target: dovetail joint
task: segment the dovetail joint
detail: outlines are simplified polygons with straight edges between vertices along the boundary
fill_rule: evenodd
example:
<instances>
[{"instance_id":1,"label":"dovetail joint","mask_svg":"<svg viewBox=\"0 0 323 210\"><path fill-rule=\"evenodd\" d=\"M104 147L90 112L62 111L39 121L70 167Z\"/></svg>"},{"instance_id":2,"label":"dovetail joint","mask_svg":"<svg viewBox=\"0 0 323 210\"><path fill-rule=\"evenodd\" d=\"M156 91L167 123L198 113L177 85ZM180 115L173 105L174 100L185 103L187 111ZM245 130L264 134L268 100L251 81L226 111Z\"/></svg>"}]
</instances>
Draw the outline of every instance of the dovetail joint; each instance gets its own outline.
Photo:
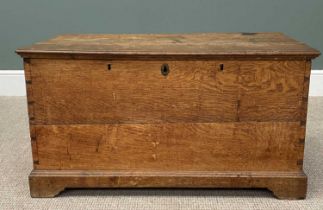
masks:
<instances>
[{"instance_id":1,"label":"dovetail joint","mask_svg":"<svg viewBox=\"0 0 323 210\"><path fill-rule=\"evenodd\" d=\"M240 99L238 99L237 102L237 121L240 121L239 113L240 105Z\"/></svg>"},{"instance_id":2,"label":"dovetail joint","mask_svg":"<svg viewBox=\"0 0 323 210\"><path fill-rule=\"evenodd\" d=\"M34 136L30 136L31 140L32 141L36 141L36 137Z\"/></svg>"},{"instance_id":3,"label":"dovetail joint","mask_svg":"<svg viewBox=\"0 0 323 210\"><path fill-rule=\"evenodd\" d=\"M24 61L25 63L30 64L30 59L29 58L25 58Z\"/></svg>"},{"instance_id":4,"label":"dovetail joint","mask_svg":"<svg viewBox=\"0 0 323 210\"><path fill-rule=\"evenodd\" d=\"M37 138L36 137L36 136L34 131L32 129L30 132L30 137L32 140Z\"/></svg>"},{"instance_id":5,"label":"dovetail joint","mask_svg":"<svg viewBox=\"0 0 323 210\"><path fill-rule=\"evenodd\" d=\"M305 144L305 138L300 138L299 140L299 144Z\"/></svg>"},{"instance_id":6,"label":"dovetail joint","mask_svg":"<svg viewBox=\"0 0 323 210\"><path fill-rule=\"evenodd\" d=\"M297 159L297 165L303 165L303 159L299 159L298 161Z\"/></svg>"}]
</instances>

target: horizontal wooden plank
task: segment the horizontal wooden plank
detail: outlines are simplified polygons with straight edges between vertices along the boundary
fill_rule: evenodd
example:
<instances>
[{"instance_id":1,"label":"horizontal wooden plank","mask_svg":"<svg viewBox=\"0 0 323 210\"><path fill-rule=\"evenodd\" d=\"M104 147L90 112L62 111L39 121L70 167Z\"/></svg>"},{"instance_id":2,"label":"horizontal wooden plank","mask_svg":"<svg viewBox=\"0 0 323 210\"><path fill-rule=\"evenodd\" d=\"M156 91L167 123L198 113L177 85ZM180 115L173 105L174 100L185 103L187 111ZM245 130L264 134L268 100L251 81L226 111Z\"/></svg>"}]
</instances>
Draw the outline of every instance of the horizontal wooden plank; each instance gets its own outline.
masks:
<instances>
[{"instance_id":1,"label":"horizontal wooden plank","mask_svg":"<svg viewBox=\"0 0 323 210\"><path fill-rule=\"evenodd\" d=\"M300 121L300 113L305 61L168 61L120 61L63 60L31 59L34 115L33 124L80 124L103 123L151 123L174 122L222 122L245 121ZM170 71L166 77L161 74L161 66L164 62L168 64ZM223 63L223 71L219 68ZM107 70L109 64L111 69Z\"/></svg>"},{"instance_id":2,"label":"horizontal wooden plank","mask_svg":"<svg viewBox=\"0 0 323 210\"><path fill-rule=\"evenodd\" d=\"M39 125L33 126L36 131L39 163L35 165L36 169L74 169L156 171L297 171L302 169L298 163L301 150L299 139L303 138L299 122L257 123L241 123L181 123L147 124L84 125Z\"/></svg>"},{"instance_id":3,"label":"horizontal wooden plank","mask_svg":"<svg viewBox=\"0 0 323 210\"><path fill-rule=\"evenodd\" d=\"M242 121L278 121L285 120L287 121L300 120L302 95L304 78L305 62L300 61L288 62L264 62L242 61L240 67L240 77L239 75L240 92L239 99L240 97L239 118Z\"/></svg>"},{"instance_id":4,"label":"horizontal wooden plank","mask_svg":"<svg viewBox=\"0 0 323 210\"><path fill-rule=\"evenodd\" d=\"M17 52L25 57L31 56L36 53L45 55L48 54L79 54L96 55L100 54L117 55L202 55L265 55L282 55L297 56L301 55L309 57L315 57L319 55L319 52L302 43L292 39L281 33L198 33L194 34L119 34L115 35L111 34L99 34L101 35L87 34L62 35L44 42L40 42L28 47L18 49Z\"/></svg>"},{"instance_id":5,"label":"horizontal wooden plank","mask_svg":"<svg viewBox=\"0 0 323 210\"><path fill-rule=\"evenodd\" d=\"M256 172L245 171L233 172L219 172L197 171L171 171L167 172L155 171L146 172L134 171L111 171L79 170L33 170L29 177L30 190L32 197L53 197L67 188L157 188L245 188L266 188L272 191L277 198L286 199L300 199L305 198L307 186L307 176L302 172Z\"/></svg>"},{"instance_id":6,"label":"horizontal wooden plank","mask_svg":"<svg viewBox=\"0 0 323 210\"><path fill-rule=\"evenodd\" d=\"M219 70L221 62L189 61L185 62L171 61L151 61L147 62L135 61L103 61L45 60L32 60L33 76L33 87L35 99L35 124L83 123L125 123L174 122L211 120L231 121L236 118L236 112L232 112L236 107L237 92L235 87L238 77L239 66L234 62L226 62L225 69L225 74ZM165 62L169 65L169 73L166 77L161 74L161 67ZM210 108L207 104L209 99L217 102ZM111 71L106 67L111 64Z\"/></svg>"}]
</instances>

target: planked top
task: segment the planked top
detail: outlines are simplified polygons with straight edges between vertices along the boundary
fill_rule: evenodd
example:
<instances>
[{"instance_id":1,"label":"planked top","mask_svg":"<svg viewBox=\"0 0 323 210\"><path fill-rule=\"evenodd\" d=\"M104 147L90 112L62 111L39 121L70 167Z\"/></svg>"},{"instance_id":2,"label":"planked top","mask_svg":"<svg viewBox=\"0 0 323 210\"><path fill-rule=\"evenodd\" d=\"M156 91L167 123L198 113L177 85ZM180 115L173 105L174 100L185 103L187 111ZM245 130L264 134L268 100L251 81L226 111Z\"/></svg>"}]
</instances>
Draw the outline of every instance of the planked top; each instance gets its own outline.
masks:
<instances>
[{"instance_id":1,"label":"planked top","mask_svg":"<svg viewBox=\"0 0 323 210\"><path fill-rule=\"evenodd\" d=\"M37 43L28 47L17 49L16 52L24 57L31 57L35 56L39 57L51 55L52 56L60 54L75 55L75 54L92 56L97 55L143 55L147 56L152 55L170 55L174 56L179 55L187 56L192 55L225 56L243 56L247 55L254 56L300 56L308 58L312 58L317 57L320 53L316 50L281 33L197 33L193 34L89 34L61 35L47 41Z\"/></svg>"}]
</instances>

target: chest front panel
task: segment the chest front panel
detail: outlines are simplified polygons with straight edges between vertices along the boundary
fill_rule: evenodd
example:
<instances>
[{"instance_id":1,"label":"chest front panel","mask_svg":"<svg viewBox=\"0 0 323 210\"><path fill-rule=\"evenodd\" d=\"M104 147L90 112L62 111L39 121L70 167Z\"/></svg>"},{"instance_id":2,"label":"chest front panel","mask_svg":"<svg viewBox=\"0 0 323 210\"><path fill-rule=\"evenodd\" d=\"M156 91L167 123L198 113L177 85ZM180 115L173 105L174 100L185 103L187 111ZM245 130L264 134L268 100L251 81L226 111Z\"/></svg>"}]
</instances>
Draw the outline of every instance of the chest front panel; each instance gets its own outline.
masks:
<instances>
[{"instance_id":1,"label":"chest front panel","mask_svg":"<svg viewBox=\"0 0 323 210\"><path fill-rule=\"evenodd\" d=\"M296 146L304 131L300 127L305 61L191 60L158 60L154 61L116 60L94 60L34 59L30 61L34 118L32 122L37 138L38 169L73 169L146 170L200 170L207 171L224 170L259 170L280 171L301 169L296 163L302 156L302 147ZM162 72L166 63L168 67L167 74Z\"/></svg>"}]
</instances>

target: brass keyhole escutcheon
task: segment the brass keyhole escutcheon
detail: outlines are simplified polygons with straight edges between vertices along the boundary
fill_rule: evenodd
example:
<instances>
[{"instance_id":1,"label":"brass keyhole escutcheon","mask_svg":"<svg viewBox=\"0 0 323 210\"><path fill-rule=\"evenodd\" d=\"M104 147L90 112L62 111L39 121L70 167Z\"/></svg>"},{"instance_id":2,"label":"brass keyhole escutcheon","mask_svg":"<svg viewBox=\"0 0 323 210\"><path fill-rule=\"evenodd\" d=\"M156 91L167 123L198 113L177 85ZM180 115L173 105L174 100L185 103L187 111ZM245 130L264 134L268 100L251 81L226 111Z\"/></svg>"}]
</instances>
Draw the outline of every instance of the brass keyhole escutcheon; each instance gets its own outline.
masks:
<instances>
[{"instance_id":1,"label":"brass keyhole escutcheon","mask_svg":"<svg viewBox=\"0 0 323 210\"><path fill-rule=\"evenodd\" d=\"M162 64L161 69L161 73L163 76L167 76L168 75L170 70L169 71L169 67L168 64Z\"/></svg>"}]
</instances>

